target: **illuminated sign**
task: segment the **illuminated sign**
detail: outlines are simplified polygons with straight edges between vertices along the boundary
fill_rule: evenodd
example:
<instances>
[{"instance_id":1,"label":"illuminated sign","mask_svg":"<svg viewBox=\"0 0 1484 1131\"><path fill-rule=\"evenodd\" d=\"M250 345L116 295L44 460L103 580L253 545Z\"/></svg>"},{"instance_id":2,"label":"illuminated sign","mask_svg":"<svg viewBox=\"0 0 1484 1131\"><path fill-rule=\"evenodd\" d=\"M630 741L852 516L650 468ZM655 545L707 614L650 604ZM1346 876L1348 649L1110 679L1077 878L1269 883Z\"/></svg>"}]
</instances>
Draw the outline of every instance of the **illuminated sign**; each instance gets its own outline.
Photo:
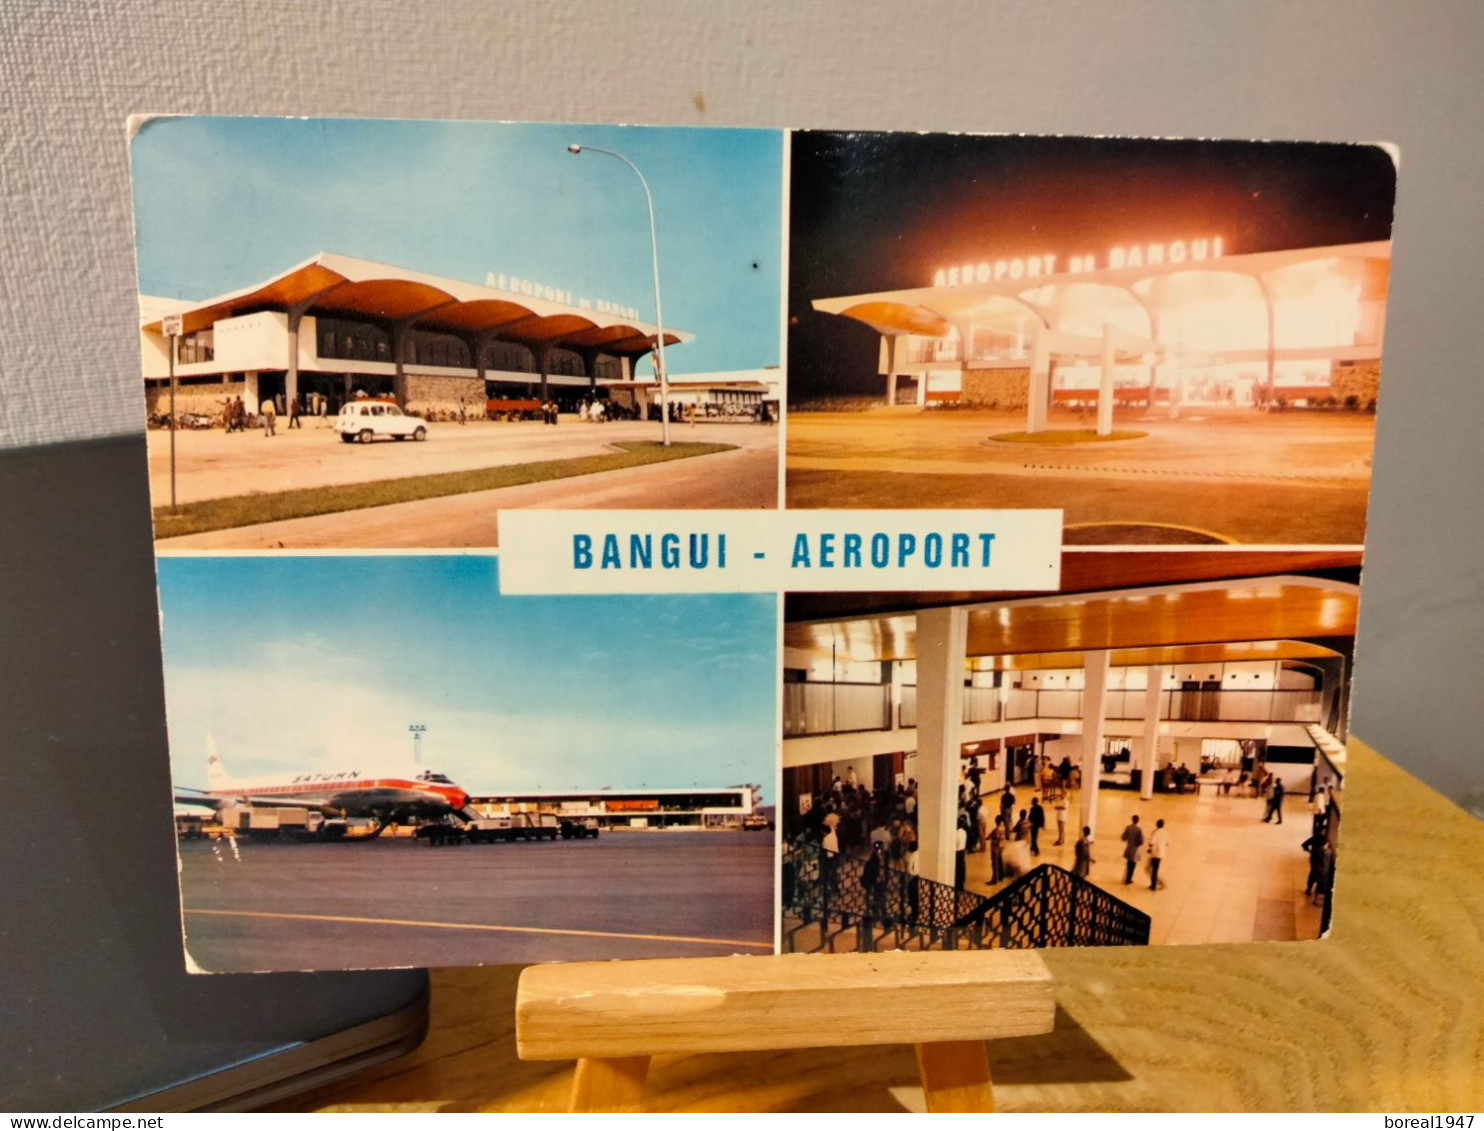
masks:
<instances>
[{"instance_id":1,"label":"illuminated sign","mask_svg":"<svg viewBox=\"0 0 1484 1131\"><path fill-rule=\"evenodd\" d=\"M539 298L579 308L632 320L637 320L639 316L636 308L610 302L585 298L574 298L572 292L520 277L491 271L486 274L485 286L526 296Z\"/></svg>"},{"instance_id":2,"label":"illuminated sign","mask_svg":"<svg viewBox=\"0 0 1484 1131\"><path fill-rule=\"evenodd\" d=\"M1064 274L1079 274L1109 269L1173 266L1219 258L1223 256L1223 241L1221 237L1121 246L1109 249L1102 262L1092 253L1074 255L1067 260ZM1053 255L1032 256L972 262L939 269L935 272L932 286L949 287L1044 278L1055 274L1059 256Z\"/></svg>"}]
</instances>

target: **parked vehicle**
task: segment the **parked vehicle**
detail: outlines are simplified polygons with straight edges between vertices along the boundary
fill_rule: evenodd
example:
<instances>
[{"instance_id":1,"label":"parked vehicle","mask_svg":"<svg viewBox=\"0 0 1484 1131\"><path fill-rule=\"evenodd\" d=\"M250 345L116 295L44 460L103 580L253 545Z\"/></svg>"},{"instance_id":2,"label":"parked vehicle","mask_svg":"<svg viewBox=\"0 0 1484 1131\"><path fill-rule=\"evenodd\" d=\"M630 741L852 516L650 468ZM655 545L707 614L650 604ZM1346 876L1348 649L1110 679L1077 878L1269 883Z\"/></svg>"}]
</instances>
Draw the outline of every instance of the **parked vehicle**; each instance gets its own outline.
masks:
<instances>
[{"instance_id":1,"label":"parked vehicle","mask_svg":"<svg viewBox=\"0 0 1484 1131\"><path fill-rule=\"evenodd\" d=\"M378 399L360 399L348 403L342 407L336 418L334 428L343 442L369 443L379 437L390 437L399 441L411 438L417 442L427 439L427 423L419 416L404 413L394 402Z\"/></svg>"},{"instance_id":2,"label":"parked vehicle","mask_svg":"<svg viewBox=\"0 0 1484 1131\"><path fill-rule=\"evenodd\" d=\"M489 843L498 841L537 840L555 840L561 832L560 824L555 816L548 814L517 813L507 817L487 818L472 822L465 832L471 843Z\"/></svg>"}]
</instances>

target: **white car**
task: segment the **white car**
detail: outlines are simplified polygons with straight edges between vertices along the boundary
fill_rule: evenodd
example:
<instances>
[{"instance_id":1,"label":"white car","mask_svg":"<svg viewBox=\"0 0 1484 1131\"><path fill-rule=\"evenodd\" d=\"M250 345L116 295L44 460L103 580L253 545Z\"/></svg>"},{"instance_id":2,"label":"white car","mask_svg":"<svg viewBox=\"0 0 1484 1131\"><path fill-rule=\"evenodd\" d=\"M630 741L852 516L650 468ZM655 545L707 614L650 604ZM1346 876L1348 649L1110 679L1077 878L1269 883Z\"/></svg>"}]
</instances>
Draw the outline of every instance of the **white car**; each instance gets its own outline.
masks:
<instances>
[{"instance_id":1,"label":"white car","mask_svg":"<svg viewBox=\"0 0 1484 1131\"><path fill-rule=\"evenodd\" d=\"M369 444L375 438L388 436L400 441L410 437L417 442L427 438L427 425L421 417L404 413L394 402L372 399L364 399L349 402L341 408L334 425L343 442L358 441Z\"/></svg>"}]
</instances>

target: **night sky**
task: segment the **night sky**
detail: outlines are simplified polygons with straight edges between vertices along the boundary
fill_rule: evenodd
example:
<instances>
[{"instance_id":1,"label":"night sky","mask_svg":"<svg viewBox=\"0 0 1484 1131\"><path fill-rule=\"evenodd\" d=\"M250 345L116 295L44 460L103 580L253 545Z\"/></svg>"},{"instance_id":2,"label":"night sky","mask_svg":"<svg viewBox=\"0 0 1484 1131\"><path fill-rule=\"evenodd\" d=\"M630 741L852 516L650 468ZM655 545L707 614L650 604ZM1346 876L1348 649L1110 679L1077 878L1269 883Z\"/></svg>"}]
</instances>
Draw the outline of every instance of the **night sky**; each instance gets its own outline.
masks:
<instances>
[{"instance_id":1,"label":"night sky","mask_svg":"<svg viewBox=\"0 0 1484 1131\"><path fill-rule=\"evenodd\" d=\"M1110 247L1221 236L1225 255L1387 239L1391 231L1395 169L1387 153L1375 147L1308 143L1212 142L801 132L792 136L789 299L789 400L796 404L832 394L883 394L877 367L878 336L862 324L811 310L815 298L931 285L937 267L1055 253L1059 272L1073 255L1093 253L1103 268Z\"/></svg>"}]
</instances>

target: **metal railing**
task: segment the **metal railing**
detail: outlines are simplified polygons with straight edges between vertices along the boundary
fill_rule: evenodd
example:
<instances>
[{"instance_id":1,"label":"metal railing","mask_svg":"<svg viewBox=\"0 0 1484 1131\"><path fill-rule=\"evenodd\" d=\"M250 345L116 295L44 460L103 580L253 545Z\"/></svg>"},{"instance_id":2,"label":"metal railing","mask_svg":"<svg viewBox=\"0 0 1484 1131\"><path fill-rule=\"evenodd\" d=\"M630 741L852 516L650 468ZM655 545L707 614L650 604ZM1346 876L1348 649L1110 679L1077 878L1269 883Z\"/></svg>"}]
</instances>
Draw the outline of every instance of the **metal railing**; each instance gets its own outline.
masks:
<instances>
[{"instance_id":1,"label":"metal railing","mask_svg":"<svg viewBox=\"0 0 1484 1131\"><path fill-rule=\"evenodd\" d=\"M1310 690L1221 690L1164 691L1160 694L1159 713L1162 720L1211 721L1318 722L1321 703L1320 692ZM1080 718L1082 713L1082 692L1078 690L1048 689L1012 689L1009 694L1005 719L1052 718ZM1145 715L1145 690L1110 690L1105 697L1105 719L1143 719Z\"/></svg>"},{"instance_id":2,"label":"metal railing","mask_svg":"<svg viewBox=\"0 0 1484 1131\"><path fill-rule=\"evenodd\" d=\"M890 729L890 685L807 682L783 684L783 734L788 737Z\"/></svg>"},{"instance_id":3,"label":"metal railing","mask_svg":"<svg viewBox=\"0 0 1484 1131\"><path fill-rule=\"evenodd\" d=\"M876 870L875 883L866 886L867 861L829 852L814 844L795 842L784 850L782 891L784 914L800 924L783 935L785 951L833 951L842 935L849 934L853 950L1022 948L1066 946L1146 945L1149 938L1149 916L1086 880L1049 863L1040 866L988 897L922 878L890 865Z\"/></svg>"},{"instance_id":4,"label":"metal railing","mask_svg":"<svg viewBox=\"0 0 1484 1131\"><path fill-rule=\"evenodd\" d=\"M827 683L784 683L784 737L890 729L890 685ZM1161 720L1229 722L1233 721L1318 723L1322 697L1317 690L1226 690L1162 691L1159 706ZM1083 691L1067 689L1009 689L1002 713L999 688L964 687L962 722L966 724L1031 719L1074 719L1082 717ZM1145 691L1141 690L1115 690L1107 693L1105 718L1112 720L1144 719ZM903 685L897 726L910 729L917 725L917 686Z\"/></svg>"}]
</instances>

